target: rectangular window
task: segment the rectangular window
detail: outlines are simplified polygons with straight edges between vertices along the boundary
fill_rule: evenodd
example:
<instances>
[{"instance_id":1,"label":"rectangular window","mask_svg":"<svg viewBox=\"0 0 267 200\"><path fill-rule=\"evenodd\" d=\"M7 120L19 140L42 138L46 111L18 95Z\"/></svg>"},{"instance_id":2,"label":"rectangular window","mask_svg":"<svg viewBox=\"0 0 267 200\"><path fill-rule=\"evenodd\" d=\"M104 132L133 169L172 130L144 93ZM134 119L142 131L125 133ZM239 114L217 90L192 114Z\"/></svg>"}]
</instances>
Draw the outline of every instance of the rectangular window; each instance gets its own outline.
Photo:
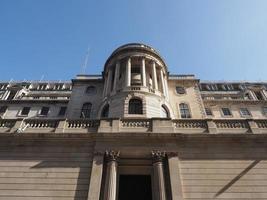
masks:
<instances>
[{"instance_id":1,"label":"rectangular window","mask_svg":"<svg viewBox=\"0 0 267 200\"><path fill-rule=\"evenodd\" d=\"M212 116L213 115L211 109L209 108L205 108L206 115L208 116Z\"/></svg>"},{"instance_id":2,"label":"rectangular window","mask_svg":"<svg viewBox=\"0 0 267 200\"><path fill-rule=\"evenodd\" d=\"M224 116L232 116L232 114L229 108L223 108L221 109Z\"/></svg>"},{"instance_id":3,"label":"rectangular window","mask_svg":"<svg viewBox=\"0 0 267 200\"><path fill-rule=\"evenodd\" d=\"M3 115L6 111L7 110L7 106L1 106L0 109L0 115Z\"/></svg>"},{"instance_id":4,"label":"rectangular window","mask_svg":"<svg viewBox=\"0 0 267 200\"><path fill-rule=\"evenodd\" d=\"M28 116L28 115L30 111L30 107L23 107L23 109L21 111L20 115L27 116Z\"/></svg>"},{"instance_id":5,"label":"rectangular window","mask_svg":"<svg viewBox=\"0 0 267 200\"><path fill-rule=\"evenodd\" d=\"M251 116L251 114L247 108L240 108L240 112L241 116Z\"/></svg>"},{"instance_id":6,"label":"rectangular window","mask_svg":"<svg viewBox=\"0 0 267 200\"><path fill-rule=\"evenodd\" d=\"M267 115L267 106L266 106L262 108L263 114L266 115Z\"/></svg>"},{"instance_id":7,"label":"rectangular window","mask_svg":"<svg viewBox=\"0 0 267 200\"><path fill-rule=\"evenodd\" d=\"M60 107L60 109L58 115L59 116L65 116L66 111L67 107Z\"/></svg>"},{"instance_id":8,"label":"rectangular window","mask_svg":"<svg viewBox=\"0 0 267 200\"><path fill-rule=\"evenodd\" d=\"M41 112L40 110L40 115L45 116L47 116L49 111L49 107L42 107Z\"/></svg>"}]
</instances>

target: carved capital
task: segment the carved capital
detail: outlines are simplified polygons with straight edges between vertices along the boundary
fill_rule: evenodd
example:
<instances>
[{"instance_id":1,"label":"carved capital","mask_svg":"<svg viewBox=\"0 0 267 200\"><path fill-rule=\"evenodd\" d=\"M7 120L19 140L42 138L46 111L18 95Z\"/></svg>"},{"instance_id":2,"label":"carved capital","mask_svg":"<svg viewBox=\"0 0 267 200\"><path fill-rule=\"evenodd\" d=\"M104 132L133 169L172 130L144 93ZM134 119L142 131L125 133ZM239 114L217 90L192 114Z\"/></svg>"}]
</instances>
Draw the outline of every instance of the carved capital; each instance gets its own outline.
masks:
<instances>
[{"instance_id":1,"label":"carved capital","mask_svg":"<svg viewBox=\"0 0 267 200\"><path fill-rule=\"evenodd\" d=\"M152 158L152 162L154 163L163 162L163 161L166 156L166 155L165 151L154 150L151 152Z\"/></svg>"},{"instance_id":2,"label":"carved capital","mask_svg":"<svg viewBox=\"0 0 267 200\"><path fill-rule=\"evenodd\" d=\"M178 157L178 153L176 152L168 152L166 153L169 158L174 157Z\"/></svg>"},{"instance_id":3,"label":"carved capital","mask_svg":"<svg viewBox=\"0 0 267 200\"><path fill-rule=\"evenodd\" d=\"M120 153L120 151L111 150L107 150L105 153L105 154L107 161L108 162L113 161L117 161L119 157Z\"/></svg>"}]
</instances>

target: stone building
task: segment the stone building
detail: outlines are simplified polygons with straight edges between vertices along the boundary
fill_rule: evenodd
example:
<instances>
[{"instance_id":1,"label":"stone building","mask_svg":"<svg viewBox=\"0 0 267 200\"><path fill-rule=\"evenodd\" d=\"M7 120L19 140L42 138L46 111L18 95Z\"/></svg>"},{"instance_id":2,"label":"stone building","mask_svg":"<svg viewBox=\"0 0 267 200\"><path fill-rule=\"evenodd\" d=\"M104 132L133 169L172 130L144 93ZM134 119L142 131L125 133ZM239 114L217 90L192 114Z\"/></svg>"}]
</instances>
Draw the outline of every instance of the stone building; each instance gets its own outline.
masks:
<instances>
[{"instance_id":1,"label":"stone building","mask_svg":"<svg viewBox=\"0 0 267 200\"><path fill-rule=\"evenodd\" d=\"M66 82L36 81L26 82L20 81L0 82L0 200L145 200L242 199L267 199L267 163L266 159L267 145L267 82L202 82L193 75L170 75L166 63L156 50L144 44L135 43L124 45L116 49L106 61L102 75L78 75L72 81Z\"/></svg>"}]
</instances>

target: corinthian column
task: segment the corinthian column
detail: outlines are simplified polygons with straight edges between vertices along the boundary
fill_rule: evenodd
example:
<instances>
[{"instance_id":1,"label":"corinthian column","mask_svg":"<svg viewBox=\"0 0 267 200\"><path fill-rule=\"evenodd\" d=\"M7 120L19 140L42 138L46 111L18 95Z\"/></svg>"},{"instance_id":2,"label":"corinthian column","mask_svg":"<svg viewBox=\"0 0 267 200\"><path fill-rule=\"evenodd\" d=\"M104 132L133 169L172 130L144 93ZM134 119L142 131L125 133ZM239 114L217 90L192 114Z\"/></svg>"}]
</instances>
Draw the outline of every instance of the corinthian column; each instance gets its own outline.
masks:
<instances>
[{"instance_id":1,"label":"corinthian column","mask_svg":"<svg viewBox=\"0 0 267 200\"><path fill-rule=\"evenodd\" d=\"M166 90L164 77L162 69L160 71L161 83L162 87L162 91L165 97L168 96L166 94Z\"/></svg>"},{"instance_id":2,"label":"corinthian column","mask_svg":"<svg viewBox=\"0 0 267 200\"><path fill-rule=\"evenodd\" d=\"M157 73L156 72L156 65L155 61L152 61L152 73L153 85L155 90L158 90Z\"/></svg>"},{"instance_id":3,"label":"corinthian column","mask_svg":"<svg viewBox=\"0 0 267 200\"><path fill-rule=\"evenodd\" d=\"M104 195L104 199L107 200L116 200L117 181L117 162L120 152L111 150L112 151L106 151L105 156L106 156L107 166L105 184Z\"/></svg>"},{"instance_id":4,"label":"corinthian column","mask_svg":"<svg viewBox=\"0 0 267 200\"><path fill-rule=\"evenodd\" d=\"M126 78L125 76L126 83L125 83L127 87L130 87L131 85L131 58L128 58L126 66Z\"/></svg>"},{"instance_id":5,"label":"corinthian column","mask_svg":"<svg viewBox=\"0 0 267 200\"><path fill-rule=\"evenodd\" d=\"M118 82L120 69L120 62L119 59L116 63L115 76L114 75L113 88L113 92L116 92L116 90Z\"/></svg>"},{"instance_id":6,"label":"corinthian column","mask_svg":"<svg viewBox=\"0 0 267 200\"><path fill-rule=\"evenodd\" d=\"M165 152L157 151L153 151L151 152L152 156L153 168L154 181L156 197L156 200L166 200L166 195L165 182L164 171L163 162L165 158Z\"/></svg>"},{"instance_id":7,"label":"corinthian column","mask_svg":"<svg viewBox=\"0 0 267 200\"><path fill-rule=\"evenodd\" d=\"M142 86L146 87L146 75L145 62L145 58L142 58L142 64L141 68L142 76Z\"/></svg>"}]
</instances>

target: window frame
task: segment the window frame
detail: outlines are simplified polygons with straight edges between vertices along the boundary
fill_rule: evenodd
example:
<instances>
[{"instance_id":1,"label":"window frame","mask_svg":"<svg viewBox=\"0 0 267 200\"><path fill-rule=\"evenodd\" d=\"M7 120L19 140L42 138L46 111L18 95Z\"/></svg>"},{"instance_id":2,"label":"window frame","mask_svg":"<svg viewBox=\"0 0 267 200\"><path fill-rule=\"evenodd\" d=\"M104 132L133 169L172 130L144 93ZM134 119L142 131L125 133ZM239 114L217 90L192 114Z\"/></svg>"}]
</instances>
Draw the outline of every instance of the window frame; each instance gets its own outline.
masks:
<instances>
[{"instance_id":1,"label":"window frame","mask_svg":"<svg viewBox=\"0 0 267 200\"><path fill-rule=\"evenodd\" d=\"M24 107L20 110L19 116L28 116L30 112L31 108L32 107L26 106ZM25 110L23 109L29 109L25 111L28 111L27 114L23 114L23 113Z\"/></svg>"},{"instance_id":2,"label":"window frame","mask_svg":"<svg viewBox=\"0 0 267 200\"><path fill-rule=\"evenodd\" d=\"M188 119L192 118L192 116L189 104L182 102L184 103L181 103L177 106L179 106L179 110L180 118L183 119ZM187 108L182 108L181 105L186 105ZM186 111L187 113L184 112Z\"/></svg>"},{"instance_id":3,"label":"window frame","mask_svg":"<svg viewBox=\"0 0 267 200\"><path fill-rule=\"evenodd\" d=\"M225 117L233 117L233 115L231 109L227 107L221 107L221 110L220 108L222 116ZM229 115L227 115L224 113L224 109L227 109L229 111Z\"/></svg>"},{"instance_id":4,"label":"window frame","mask_svg":"<svg viewBox=\"0 0 267 200\"><path fill-rule=\"evenodd\" d=\"M51 108L47 106L43 106L40 110L39 112L39 116L48 116L50 109ZM47 109L47 113L44 114L42 113L44 109Z\"/></svg>"},{"instance_id":5,"label":"window frame","mask_svg":"<svg viewBox=\"0 0 267 200\"><path fill-rule=\"evenodd\" d=\"M85 94L89 95L93 95L97 94L97 90L96 86L92 85L88 86L87 86L85 90Z\"/></svg>"},{"instance_id":6,"label":"window frame","mask_svg":"<svg viewBox=\"0 0 267 200\"><path fill-rule=\"evenodd\" d=\"M144 114L143 107L143 103L142 99L136 98L132 98L129 100L128 109L128 114L131 115L142 115ZM135 101L137 102L134 102Z\"/></svg>"},{"instance_id":7,"label":"window frame","mask_svg":"<svg viewBox=\"0 0 267 200\"><path fill-rule=\"evenodd\" d=\"M91 118L92 108L92 103L88 102L86 104L85 102L82 106L80 114L80 118L83 119L89 119ZM86 106L88 105L88 107L84 107ZM84 113L85 111L85 115Z\"/></svg>"},{"instance_id":8,"label":"window frame","mask_svg":"<svg viewBox=\"0 0 267 200\"><path fill-rule=\"evenodd\" d=\"M176 87L175 85L175 93L178 95L183 95L187 94L186 89L185 87L177 85ZM179 93L177 90L178 88L183 89L183 93Z\"/></svg>"},{"instance_id":9,"label":"window frame","mask_svg":"<svg viewBox=\"0 0 267 200\"><path fill-rule=\"evenodd\" d=\"M206 116L213 116L213 113L211 108L209 107L205 107L204 110L205 108L205 112ZM208 113L207 110L211 113L210 114L206 114Z\"/></svg>"},{"instance_id":10,"label":"window frame","mask_svg":"<svg viewBox=\"0 0 267 200\"><path fill-rule=\"evenodd\" d=\"M267 116L267 106L263 106L262 108L262 112L264 116Z\"/></svg>"},{"instance_id":11,"label":"window frame","mask_svg":"<svg viewBox=\"0 0 267 200\"><path fill-rule=\"evenodd\" d=\"M243 117L252 117L252 115L248 108L242 107L239 109L240 116ZM243 111L246 110L244 111L248 113L246 114L242 113L242 109Z\"/></svg>"},{"instance_id":12,"label":"window frame","mask_svg":"<svg viewBox=\"0 0 267 200\"><path fill-rule=\"evenodd\" d=\"M58 116L63 117L66 115L67 106L61 106L58 113ZM64 111L62 111L63 109ZM63 114L61 113L63 112Z\"/></svg>"}]
</instances>

